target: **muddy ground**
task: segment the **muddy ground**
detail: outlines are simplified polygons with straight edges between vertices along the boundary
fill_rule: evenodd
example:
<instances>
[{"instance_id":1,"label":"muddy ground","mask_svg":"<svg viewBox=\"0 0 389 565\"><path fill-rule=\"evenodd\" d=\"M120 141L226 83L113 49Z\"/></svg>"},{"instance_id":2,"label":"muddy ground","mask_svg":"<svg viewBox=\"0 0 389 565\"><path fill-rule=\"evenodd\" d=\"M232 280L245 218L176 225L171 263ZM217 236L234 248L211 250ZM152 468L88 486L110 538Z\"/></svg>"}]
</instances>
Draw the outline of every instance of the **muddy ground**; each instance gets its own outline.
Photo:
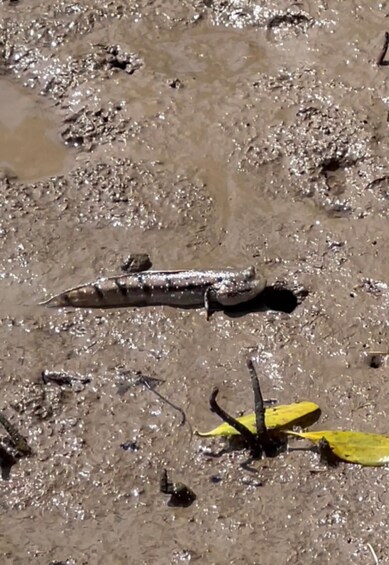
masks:
<instances>
[{"instance_id":1,"label":"muddy ground","mask_svg":"<svg viewBox=\"0 0 389 565\"><path fill-rule=\"evenodd\" d=\"M322 406L322 419L315 427L388 432L388 359L384 354L371 361L369 350L388 351L388 216L389 188L387 116L389 67L374 65L388 27L389 4L340 0L290 2L234 0L108 1L1 1L0 60L0 208L0 309L1 409L26 436L35 454L4 471L0 487L0 557L3 564L164 564L193 562L221 564L332 563L374 564L372 547L381 563L389 563L387 470L342 464L328 469L314 452L296 450L254 463L254 473L242 467L248 452L233 449L216 456L225 443L192 437L188 426L180 426L180 416L144 387L133 384L136 370L162 380L157 390L184 409L192 427L205 430L219 423L207 406L213 385L220 385L220 400L232 414L252 410L252 394L244 361L251 347L265 395L284 403L308 398ZM239 315L216 312L208 323L203 310L179 310L166 307L111 310L48 310L36 304L50 294L94 278L119 272L122 259L131 252L150 252L155 268L246 266L253 263L266 274L269 286L282 281L309 294L290 314L275 306ZM168 497L159 492L159 474L162 467L194 490L198 499L188 508L169 508ZM91 380L71 386L42 383L42 370L65 371ZM133 441L132 450L120 446Z\"/></svg>"}]
</instances>

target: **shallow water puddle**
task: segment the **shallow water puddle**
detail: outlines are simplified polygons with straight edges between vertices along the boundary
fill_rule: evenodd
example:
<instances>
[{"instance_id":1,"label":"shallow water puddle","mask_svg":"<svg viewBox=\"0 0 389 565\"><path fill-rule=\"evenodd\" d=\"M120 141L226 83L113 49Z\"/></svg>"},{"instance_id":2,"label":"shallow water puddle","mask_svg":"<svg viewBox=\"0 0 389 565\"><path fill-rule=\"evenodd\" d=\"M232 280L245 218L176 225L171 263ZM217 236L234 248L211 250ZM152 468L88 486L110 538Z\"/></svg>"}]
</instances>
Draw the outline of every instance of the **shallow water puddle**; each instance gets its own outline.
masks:
<instances>
[{"instance_id":1,"label":"shallow water puddle","mask_svg":"<svg viewBox=\"0 0 389 565\"><path fill-rule=\"evenodd\" d=\"M64 172L66 163L70 156L69 150L61 143L57 133L59 124L50 115L50 108L32 93L11 83L8 79L1 78L0 83L0 167L4 167L23 181L34 180Z\"/></svg>"}]
</instances>

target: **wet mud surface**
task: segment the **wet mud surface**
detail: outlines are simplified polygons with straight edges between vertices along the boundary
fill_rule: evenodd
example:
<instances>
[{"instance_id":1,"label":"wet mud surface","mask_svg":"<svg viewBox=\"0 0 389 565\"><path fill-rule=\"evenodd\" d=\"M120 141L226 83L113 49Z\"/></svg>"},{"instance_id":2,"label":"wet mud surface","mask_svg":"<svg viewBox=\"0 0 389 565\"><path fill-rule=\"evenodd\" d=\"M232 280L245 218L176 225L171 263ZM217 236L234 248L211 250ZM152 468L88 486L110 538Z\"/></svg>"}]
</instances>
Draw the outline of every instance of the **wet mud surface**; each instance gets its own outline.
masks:
<instances>
[{"instance_id":1,"label":"wet mud surface","mask_svg":"<svg viewBox=\"0 0 389 565\"><path fill-rule=\"evenodd\" d=\"M190 1L25 1L0 3L0 363L1 409L27 439L35 454L19 460L1 479L0 563L18 564L221 563L334 563L375 563L369 543L383 564L387 561L388 491L386 470L342 464L328 469L315 453L292 441L289 453L255 462L251 471L241 466L248 459L245 450L225 450L223 441L195 438L179 414L136 379L138 372L159 380L155 389L184 410L191 428L207 430L220 423L207 406L212 387L220 386L220 402L233 414L252 410L252 393L244 361L251 350L265 396L284 403L307 399L320 404L323 416L315 428L344 428L388 433L388 311L388 68L374 65L387 29L389 2L361 3L348 0L313 2ZM155 308L104 310L49 310L36 305L47 296L83 282L118 273L125 257L134 252L150 254L155 268L245 267L252 263L267 275L266 306L242 312L215 312L208 323L204 311ZM183 483L197 495L187 507L168 506L168 497L160 492L160 475L165 468L174 483ZM65 372L66 378L55 381L46 378L49 371ZM281 296L283 284L295 293Z\"/></svg>"}]
</instances>

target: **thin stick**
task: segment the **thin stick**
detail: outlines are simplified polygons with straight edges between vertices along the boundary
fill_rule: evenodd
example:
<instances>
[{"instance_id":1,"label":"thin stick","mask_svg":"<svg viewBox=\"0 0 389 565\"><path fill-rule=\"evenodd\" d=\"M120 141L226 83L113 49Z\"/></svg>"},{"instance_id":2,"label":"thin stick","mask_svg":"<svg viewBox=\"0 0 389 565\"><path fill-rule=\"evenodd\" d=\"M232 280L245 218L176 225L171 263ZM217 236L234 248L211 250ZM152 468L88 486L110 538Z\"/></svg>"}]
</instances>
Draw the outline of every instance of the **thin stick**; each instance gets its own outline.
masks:
<instances>
[{"instance_id":1,"label":"thin stick","mask_svg":"<svg viewBox=\"0 0 389 565\"><path fill-rule=\"evenodd\" d=\"M270 435L267 429L265 419L265 408L263 396L260 387L258 378L252 359L248 357L247 361L247 365L250 375L251 383L254 394L254 406L256 421L257 442L267 455L274 453L277 448L277 443Z\"/></svg>"},{"instance_id":2,"label":"thin stick","mask_svg":"<svg viewBox=\"0 0 389 565\"><path fill-rule=\"evenodd\" d=\"M161 471L160 478L160 492L164 493L165 494L172 494L173 490L173 483L172 483L168 480L168 476L166 468Z\"/></svg>"},{"instance_id":3,"label":"thin stick","mask_svg":"<svg viewBox=\"0 0 389 565\"><path fill-rule=\"evenodd\" d=\"M389 32L385 32L384 41L384 43L382 49L379 54L376 61L377 66L381 66L384 65L384 60L386 56L389 45Z\"/></svg>"},{"instance_id":4,"label":"thin stick","mask_svg":"<svg viewBox=\"0 0 389 565\"><path fill-rule=\"evenodd\" d=\"M148 378L141 375L138 382L142 383L146 388L152 392L164 402L170 406L181 414L181 419L180 426L184 425L186 422L186 415L183 409L173 403L165 397L154 388L151 386L147 379Z\"/></svg>"},{"instance_id":5,"label":"thin stick","mask_svg":"<svg viewBox=\"0 0 389 565\"><path fill-rule=\"evenodd\" d=\"M257 434L259 437L267 434L267 430L265 422L265 413L264 402L259 383L252 359L249 358L247 361L247 365L250 375L251 383L254 394L254 408L256 419L256 426Z\"/></svg>"},{"instance_id":6,"label":"thin stick","mask_svg":"<svg viewBox=\"0 0 389 565\"><path fill-rule=\"evenodd\" d=\"M377 556L375 551L370 543L367 543L367 547L368 547L373 557L375 565L377 565L379 564L379 560Z\"/></svg>"},{"instance_id":7,"label":"thin stick","mask_svg":"<svg viewBox=\"0 0 389 565\"><path fill-rule=\"evenodd\" d=\"M258 454L262 452L261 446L256 437L248 428L224 411L217 403L216 398L219 392L219 388L215 387L212 392L209 401L211 411L215 413L225 422L236 430L244 439L248 445L253 456L258 456Z\"/></svg>"},{"instance_id":8,"label":"thin stick","mask_svg":"<svg viewBox=\"0 0 389 565\"><path fill-rule=\"evenodd\" d=\"M20 434L14 425L9 422L4 413L0 411L0 423L8 434L16 449L23 455L28 456L32 454L32 449L28 444L26 439Z\"/></svg>"}]
</instances>

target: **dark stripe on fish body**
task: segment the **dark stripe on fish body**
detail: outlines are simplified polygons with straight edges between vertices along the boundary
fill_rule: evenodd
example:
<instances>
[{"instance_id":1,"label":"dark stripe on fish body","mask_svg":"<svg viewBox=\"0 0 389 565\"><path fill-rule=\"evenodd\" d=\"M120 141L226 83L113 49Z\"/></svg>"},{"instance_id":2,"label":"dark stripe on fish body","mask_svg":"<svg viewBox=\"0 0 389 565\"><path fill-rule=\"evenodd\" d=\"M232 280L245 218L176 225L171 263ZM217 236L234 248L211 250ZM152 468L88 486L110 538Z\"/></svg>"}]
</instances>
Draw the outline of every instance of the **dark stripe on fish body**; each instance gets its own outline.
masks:
<instances>
[{"instance_id":1,"label":"dark stripe on fish body","mask_svg":"<svg viewBox=\"0 0 389 565\"><path fill-rule=\"evenodd\" d=\"M141 288L144 293L144 294L149 295L151 294L153 290L153 286L151 285L147 282L143 282Z\"/></svg>"},{"instance_id":2,"label":"dark stripe on fish body","mask_svg":"<svg viewBox=\"0 0 389 565\"><path fill-rule=\"evenodd\" d=\"M119 290L122 295L125 296L128 294L128 287L124 284L123 284L117 279L115 279L114 282L116 286Z\"/></svg>"},{"instance_id":3,"label":"dark stripe on fish body","mask_svg":"<svg viewBox=\"0 0 389 565\"><path fill-rule=\"evenodd\" d=\"M72 304L72 302L70 298L68 293L63 294L63 297L62 297L66 305L71 306Z\"/></svg>"},{"instance_id":4,"label":"dark stripe on fish body","mask_svg":"<svg viewBox=\"0 0 389 565\"><path fill-rule=\"evenodd\" d=\"M153 289L153 285L149 283L142 273L140 273L137 277L139 288L144 294L149 295L152 293Z\"/></svg>"},{"instance_id":5,"label":"dark stripe on fish body","mask_svg":"<svg viewBox=\"0 0 389 565\"><path fill-rule=\"evenodd\" d=\"M93 285L92 285L94 289L96 294L100 301L104 300L104 294L102 290L101 290L97 284Z\"/></svg>"},{"instance_id":6,"label":"dark stripe on fish body","mask_svg":"<svg viewBox=\"0 0 389 565\"><path fill-rule=\"evenodd\" d=\"M185 291L190 291L201 290L201 288L198 283L189 283L185 285ZM205 287L204 289L204 291L206 287L210 286L211 285L200 285Z\"/></svg>"},{"instance_id":7,"label":"dark stripe on fish body","mask_svg":"<svg viewBox=\"0 0 389 565\"><path fill-rule=\"evenodd\" d=\"M167 292L172 292L170 291L176 290L176 286L168 277L165 282L164 287L165 288Z\"/></svg>"}]
</instances>

